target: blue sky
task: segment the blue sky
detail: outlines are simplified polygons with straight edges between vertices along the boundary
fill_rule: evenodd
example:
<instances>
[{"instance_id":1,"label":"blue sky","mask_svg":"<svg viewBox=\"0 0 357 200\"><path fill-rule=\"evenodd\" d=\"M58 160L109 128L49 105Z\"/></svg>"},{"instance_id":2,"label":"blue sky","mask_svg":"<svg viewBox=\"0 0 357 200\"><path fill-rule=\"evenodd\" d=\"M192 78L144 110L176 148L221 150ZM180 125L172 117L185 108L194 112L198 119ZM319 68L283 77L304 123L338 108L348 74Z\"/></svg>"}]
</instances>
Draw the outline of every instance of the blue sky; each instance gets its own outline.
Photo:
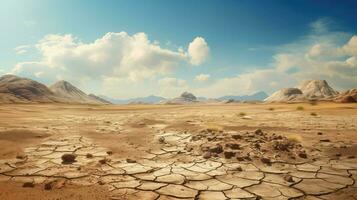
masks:
<instances>
[{"instance_id":1,"label":"blue sky","mask_svg":"<svg viewBox=\"0 0 357 200\"><path fill-rule=\"evenodd\" d=\"M120 98L143 96L151 94L173 97L186 90L192 91L199 96L215 97L227 94L234 95L248 94L261 90L270 93L282 87L294 86L303 79L325 79L338 89L342 90L357 86L356 79L357 68L354 36L357 32L356 14L357 3L353 1L286 1L174 1L160 0L150 1L138 0L122 1L38 0L14 1L6 0L0 2L0 53L0 74L11 73L32 78L47 84L63 79L68 80L85 91Z\"/></svg>"}]
</instances>

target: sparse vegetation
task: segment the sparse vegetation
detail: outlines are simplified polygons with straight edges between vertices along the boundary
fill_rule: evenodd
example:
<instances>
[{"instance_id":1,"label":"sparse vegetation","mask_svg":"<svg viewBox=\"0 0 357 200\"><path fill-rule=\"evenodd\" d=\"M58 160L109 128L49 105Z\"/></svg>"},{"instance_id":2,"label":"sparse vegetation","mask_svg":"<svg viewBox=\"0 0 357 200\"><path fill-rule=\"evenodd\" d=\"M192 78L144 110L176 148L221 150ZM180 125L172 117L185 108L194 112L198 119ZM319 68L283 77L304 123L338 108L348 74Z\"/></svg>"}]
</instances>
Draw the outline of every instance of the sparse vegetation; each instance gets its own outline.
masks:
<instances>
[{"instance_id":1,"label":"sparse vegetation","mask_svg":"<svg viewBox=\"0 0 357 200\"><path fill-rule=\"evenodd\" d=\"M311 112L310 115L313 116L317 116L317 113L313 112Z\"/></svg>"},{"instance_id":2,"label":"sparse vegetation","mask_svg":"<svg viewBox=\"0 0 357 200\"><path fill-rule=\"evenodd\" d=\"M244 112L240 112L239 115L241 117L246 116L246 113Z\"/></svg>"},{"instance_id":3,"label":"sparse vegetation","mask_svg":"<svg viewBox=\"0 0 357 200\"><path fill-rule=\"evenodd\" d=\"M271 107L269 108L268 109L268 110L273 111L276 109L272 107Z\"/></svg>"},{"instance_id":4,"label":"sparse vegetation","mask_svg":"<svg viewBox=\"0 0 357 200\"><path fill-rule=\"evenodd\" d=\"M303 106L299 106L295 109L300 110L304 110L304 107Z\"/></svg>"}]
</instances>

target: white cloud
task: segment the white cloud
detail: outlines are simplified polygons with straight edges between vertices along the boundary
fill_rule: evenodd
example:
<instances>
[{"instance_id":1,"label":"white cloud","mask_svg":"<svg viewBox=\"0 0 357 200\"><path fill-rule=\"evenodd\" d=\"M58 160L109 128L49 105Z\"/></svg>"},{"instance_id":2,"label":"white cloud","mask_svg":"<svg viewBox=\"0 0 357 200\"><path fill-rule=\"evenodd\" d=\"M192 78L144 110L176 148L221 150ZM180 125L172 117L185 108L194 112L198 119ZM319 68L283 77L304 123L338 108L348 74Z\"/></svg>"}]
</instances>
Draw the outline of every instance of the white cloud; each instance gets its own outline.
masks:
<instances>
[{"instance_id":1,"label":"white cloud","mask_svg":"<svg viewBox=\"0 0 357 200\"><path fill-rule=\"evenodd\" d=\"M36 44L36 47L42 56L40 60L36 61L22 62L16 65L12 72L16 74L38 78L47 82L52 82L60 78L65 79L78 85L86 80L98 80L102 81L109 78L117 79L131 83L154 79L158 76L166 75L172 73L173 69L178 66L183 62L188 62L194 58L195 63L202 62L205 57L201 52L194 52L201 49L208 51L202 45L207 45L203 38L196 38L190 45L191 52L193 57L189 57L189 53L186 52L181 48L175 51L161 47L159 42L151 42L145 33L138 33L133 35L129 35L125 32L115 33L109 32L102 37L92 42L86 43L71 35L54 35L56 34L47 35ZM22 46L15 49L21 51L26 47Z\"/></svg>"},{"instance_id":2,"label":"white cloud","mask_svg":"<svg viewBox=\"0 0 357 200\"><path fill-rule=\"evenodd\" d=\"M331 32L328 28L328 21L320 20L312 25L312 30L310 34L303 37L298 41L278 47L278 52L273 57L273 62L266 66L240 74L234 77L218 79L212 84L208 86L200 88L196 88L195 92L200 95L204 95L210 97L216 97L229 94L236 95L249 94L261 90L271 93L279 89L286 87L292 87L296 85L301 81L307 79L324 79L328 81L331 86L339 90L343 90L357 87L357 35L341 32Z\"/></svg>"},{"instance_id":3,"label":"white cloud","mask_svg":"<svg viewBox=\"0 0 357 200\"><path fill-rule=\"evenodd\" d=\"M27 53L29 48L32 46L29 45L21 45L14 48L16 54L20 55L21 54Z\"/></svg>"},{"instance_id":4,"label":"white cloud","mask_svg":"<svg viewBox=\"0 0 357 200\"><path fill-rule=\"evenodd\" d=\"M208 74L200 74L196 76L195 79L196 81L203 82L207 81L210 77L210 75Z\"/></svg>"},{"instance_id":5,"label":"white cloud","mask_svg":"<svg viewBox=\"0 0 357 200\"><path fill-rule=\"evenodd\" d=\"M192 65L199 65L206 61L207 57L208 58L210 50L208 45L203 37L196 37L189 45L188 49L188 53L190 58L190 61Z\"/></svg>"}]
</instances>

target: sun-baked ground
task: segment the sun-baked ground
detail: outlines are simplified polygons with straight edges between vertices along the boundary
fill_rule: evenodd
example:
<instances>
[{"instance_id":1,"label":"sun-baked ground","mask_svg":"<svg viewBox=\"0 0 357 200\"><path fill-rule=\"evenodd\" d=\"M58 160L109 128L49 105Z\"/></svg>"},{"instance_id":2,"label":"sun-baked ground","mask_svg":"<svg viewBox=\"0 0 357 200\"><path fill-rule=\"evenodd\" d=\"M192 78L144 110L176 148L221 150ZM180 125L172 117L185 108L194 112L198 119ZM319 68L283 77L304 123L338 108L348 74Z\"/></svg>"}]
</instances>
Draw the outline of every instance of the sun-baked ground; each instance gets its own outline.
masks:
<instances>
[{"instance_id":1,"label":"sun-baked ground","mask_svg":"<svg viewBox=\"0 0 357 200\"><path fill-rule=\"evenodd\" d=\"M100 106L53 104L0 104L0 199L167 199L326 199L357 199L357 119L357 104L318 103L317 105L307 104L242 104L208 105L135 105L118 106L112 105Z\"/></svg>"}]
</instances>

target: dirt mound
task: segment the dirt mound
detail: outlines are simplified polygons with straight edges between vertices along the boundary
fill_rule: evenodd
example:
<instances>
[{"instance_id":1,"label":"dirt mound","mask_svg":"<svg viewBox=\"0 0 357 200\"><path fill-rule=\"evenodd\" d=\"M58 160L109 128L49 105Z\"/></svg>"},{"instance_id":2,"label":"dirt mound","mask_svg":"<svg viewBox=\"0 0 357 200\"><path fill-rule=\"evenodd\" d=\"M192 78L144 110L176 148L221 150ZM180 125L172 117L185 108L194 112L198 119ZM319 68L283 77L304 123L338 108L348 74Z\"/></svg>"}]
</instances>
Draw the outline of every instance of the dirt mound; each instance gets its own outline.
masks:
<instances>
[{"instance_id":1,"label":"dirt mound","mask_svg":"<svg viewBox=\"0 0 357 200\"><path fill-rule=\"evenodd\" d=\"M303 99L303 94L301 90L297 88L284 88L274 93L263 101L270 102L285 102L294 101L298 101Z\"/></svg>"},{"instance_id":2,"label":"dirt mound","mask_svg":"<svg viewBox=\"0 0 357 200\"><path fill-rule=\"evenodd\" d=\"M195 153L203 156L203 158L208 159L212 157L222 157L226 159L236 159L240 161L247 161L258 160L268 165L275 161L283 160L287 161L301 161L307 159L308 157L306 152L302 145L295 141L286 137L272 133L272 134L265 133L259 129L253 132L239 133L233 132L229 133L217 132L209 129L201 131L198 135L193 136L190 143L187 148L191 148Z\"/></svg>"},{"instance_id":3,"label":"dirt mound","mask_svg":"<svg viewBox=\"0 0 357 200\"><path fill-rule=\"evenodd\" d=\"M0 78L0 103L18 103L47 102L60 102L60 100L44 85L40 83L30 79L23 78L13 75L5 75Z\"/></svg>"}]
</instances>

